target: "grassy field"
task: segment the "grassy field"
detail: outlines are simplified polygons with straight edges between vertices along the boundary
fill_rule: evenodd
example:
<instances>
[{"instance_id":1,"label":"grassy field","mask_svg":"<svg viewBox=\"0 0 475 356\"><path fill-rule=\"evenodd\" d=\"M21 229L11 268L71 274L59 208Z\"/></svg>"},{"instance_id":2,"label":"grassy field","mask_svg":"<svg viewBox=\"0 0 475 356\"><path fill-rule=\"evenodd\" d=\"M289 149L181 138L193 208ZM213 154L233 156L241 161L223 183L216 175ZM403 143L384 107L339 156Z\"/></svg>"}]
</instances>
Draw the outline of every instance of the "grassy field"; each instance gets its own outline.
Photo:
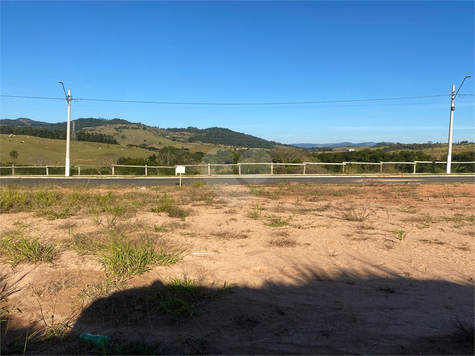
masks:
<instances>
[{"instance_id":1,"label":"grassy field","mask_svg":"<svg viewBox=\"0 0 475 356\"><path fill-rule=\"evenodd\" d=\"M95 132L114 136L120 145L85 142L71 142L70 158L72 166L83 165L91 165L110 164L110 157L139 158L147 158L155 152L144 149L126 146L130 144L137 145L145 144L158 148L169 146L188 149L192 152L202 152L206 153L216 148L215 146L208 144L186 142L186 136L177 136L175 141L165 135L174 135L163 130L153 128L141 129L116 129L113 124L96 128ZM27 165L64 165L66 142L62 140L56 140L20 135L10 137L4 134L0 134L0 162L4 164ZM435 148L421 150L439 160L447 152L447 145ZM453 144L453 154L471 150L475 150L475 144L464 145ZM15 149L19 155L15 161L8 154ZM345 151L349 148L338 148L333 151ZM352 147L357 150L364 148Z\"/></svg>"},{"instance_id":2,"label":"grassy field","mask_svg":"<svg viewBox=\"0 0 475 356\"><path fill-rule=\"evenodd\" d=\"M441 159L442 157L447 155L448 145L442 143L440 147L429 148L425 148L421 150L423 152L434 157L434 159ZM452 147L453 154L455 154L467 151L475 151L475 144L460 144L454 143ZM389 146L382 146L378 147L339 147L333 148L332 152L345 152L349 149L360 150L367 148L371 150L375 150L387 148Z\"/></svg>"},{"instance_id":3,"label":"grassy field","mask_svg":"<svg viewBox=\"0 0 475 356\"><path fill-rule=\"evenodd\" d=\"M193 143L188 142L188 139L191 135L185 132L170 132L160 129L148 127L145 131L141 128L136 129L128 128L120 128L122 125L108 125L104 126L95 127L95 132L111 135L122 145L133 144L133 145L148 144L158 148L169 146L174 146L180 148L188 148L192 152L207 152L214 146L209 144ZM172 141L174 137L176 141ZM134 124L129 126L134 127Z\"/></svg>"},{"instance_id":4,"label":"grassy field","mask_svg":"<svg viewBox=\"0 0 475 356\"><path fill-rule=\"evenodd\" d=\"M131 138L123 140L119 145L88 142L71 142L70 158L72 166L81 165L86 165L103 164L107 163L109 156L118 156L126 158L147 158L155 152L144 149L132 147L127 147L128 142L138 145L142 143L155 143L154 146L159 148L164 146L173 145L171 146L190 148L190 152L207 152L214 146L208 145L176 142L169 139L158 140L153 134L143 130L124 130L125 131L135 131L136 135L141 134L142 142ZM27 165L64 165L66 146L66 142L62 140L57 140L41 138L30 136L17 135L11 138L3 134L0 137L0 162L4 164ZM16 150L20 156L15 160L8 156L11 150ZM99 132L110 134L107 130Z\"/></svg>"},{"instance_id":5,"label":"grassy field","mask_svg":"<svg viewBox=\"0 0 475 356\"><path fill-rule=\"evenodd\" d=\"M433 156L437 159L441 159L442 157L447 155L448 146L449 145L445 144L441 147L439 147L423 149L422 152ZM455 154L456 154L467 151L475 151L475 144L463 144L465 145L457 144L453 144L452 150L454 155Z\"/></svg>"},{"instance_id":6,"label":"grassy field","mask_svg":"<svg viewBox=\"0 0 475 356\"><path fill-rule=\"evenodd\" d=\"M66 146L66 141L19 135L9 138L8 135L0 135L1 150L0 157L2 163L12 162L16 165L30 164L33 165L64 165ZM126 146L88 142L71 142L70 158L72 165L87 164L102 164L101 160L108 155L115 155L124 157L145 158L153 154L150 151L137 148L131 148ZM14 161L9 155L11 150L16 150L20 156Z\"/></svg>"}]
</instances>

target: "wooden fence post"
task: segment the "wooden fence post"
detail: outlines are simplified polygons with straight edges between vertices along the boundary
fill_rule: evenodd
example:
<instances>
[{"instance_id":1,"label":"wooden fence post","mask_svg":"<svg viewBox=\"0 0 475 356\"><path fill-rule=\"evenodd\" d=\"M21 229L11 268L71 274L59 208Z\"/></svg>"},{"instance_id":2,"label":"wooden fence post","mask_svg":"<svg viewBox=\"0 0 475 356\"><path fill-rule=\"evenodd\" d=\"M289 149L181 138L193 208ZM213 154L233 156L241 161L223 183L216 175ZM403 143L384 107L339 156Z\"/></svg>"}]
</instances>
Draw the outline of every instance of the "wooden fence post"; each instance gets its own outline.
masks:
<instances>
[{"instance_id":1,"label":"wooden fence post","mask_svg":"<svg viewBox=\"0 0 475 356\"><path fill-rule=\"evenodd\" d=\"M15 175L14 166L13 164L12 167L12 176Z\"/></svg>"},{"instance_id":2,"label":"wooden fence post","mask_svg":"<svg viewBox=\"0 0 475 356\"><path fill-rule=\"evenodd\" d=\"M210 162L209 164L208 162L208 176L212 175L211 174Z\"/></svg>"},{"instance_id":3,"label":"wooden fence post","mask_svg":"<svg viewBox=\"0 0 475 356\"><path fill-rule=\"evenodd\" d=\"M49 176L49 168L47 164L46 167L46 175Z\"/></svg>"},{"instance_id":4,"label":"wooden fence post","mask_svg":"<svg viewBox=\"0 0 475 356\"><path fill-rule=\"evenodd\" d=\"M241 163L238 163L238 173L240 177L241 174Z\"/></svg>"},{"instance_id":5,"label":"wooden fence post","mask_svg":"<svg viewBox=\"0 0 475 356\"><path fill-rule=\"evenodd\" d=\"M146 164L145 166L145 176L149 175L148 174L148 168Z\"/></svg>"}]
</instances>

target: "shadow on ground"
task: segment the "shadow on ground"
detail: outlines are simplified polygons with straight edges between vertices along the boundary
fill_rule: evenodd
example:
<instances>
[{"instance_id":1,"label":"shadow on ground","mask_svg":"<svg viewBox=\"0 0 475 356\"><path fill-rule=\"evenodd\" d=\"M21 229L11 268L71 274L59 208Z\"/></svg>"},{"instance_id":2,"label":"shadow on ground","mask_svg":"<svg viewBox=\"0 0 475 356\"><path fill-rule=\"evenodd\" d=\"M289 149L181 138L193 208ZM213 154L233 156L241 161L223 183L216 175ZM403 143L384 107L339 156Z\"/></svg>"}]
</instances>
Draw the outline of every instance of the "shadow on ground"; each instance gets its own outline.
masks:
<instances>
[{"instance_id":1,"label":"shadow on ground","mask_svg":"<svg viewBox=\"0 0 475 356\"><path fill-rule=\"evenodd\" d=\"M147 287L124 290L95 301L83 310L71 332L72 337L62 342L29 345L27 354L93 354L94 350L76 339L83 332L110 336L116 345L135 340L141 340L147 343L160 342L162 354L322 354L329 355L352 354L406 355L443 354L474 354L473 344L474 290L473 281L469 280L463 285L445 281L431 280L420 281L392 273L385 278L359 278L349 271L333 277L312 268L295 267L292 275L296 276L292 285L268 283L259 288L233 287L230 293L211 287L191 287L183 294L174 294L159 280ZM17 333L25 330L13 330Z\"/></svg>"}]
</instances>

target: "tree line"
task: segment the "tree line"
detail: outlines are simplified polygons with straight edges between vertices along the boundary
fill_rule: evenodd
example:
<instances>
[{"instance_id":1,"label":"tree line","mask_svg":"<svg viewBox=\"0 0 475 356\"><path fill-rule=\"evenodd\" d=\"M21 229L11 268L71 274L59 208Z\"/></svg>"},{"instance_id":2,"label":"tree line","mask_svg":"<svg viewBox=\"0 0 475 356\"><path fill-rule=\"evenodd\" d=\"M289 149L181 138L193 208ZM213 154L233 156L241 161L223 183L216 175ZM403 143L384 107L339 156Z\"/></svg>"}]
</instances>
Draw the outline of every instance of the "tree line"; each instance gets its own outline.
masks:
<instances>
[{"instance_id":1,"label":"tree line","mask_svg":"<svg viewBox=\"0 0 475 356\"><path fill-rule=\"evenodd\" d=\"M218 145L222 145L238 147L249 147L270 149L280 144L276 142L263 139L250 135L230 130L230 129L215 127L204 129L200 129L190 126L187 128L168 128L167 131L174 132L184 132L192 134L194 135L188 138L188 142L200 142Z\"/></svg>"},{"instance_id":2,"label":"tree line","mask_svg":"<svg viewBox=\"0 0 475 356\"><path fill-rule=\"evenodd\" d=\"M51 139L66 140L67 130L57 129L50 129L38 127L29 126L17 127L6 126L2 125L0 128L0 133L2 134L25 135ZM100 133L80 131L77 131L76 134L78 141L95 142L103 143L108 144L118 144L117 140L111 135L107 135Z\"/></svg>"},{"instance_id":3,"label":"tree line","mask_svg":"<svg viewBox=\"0 0 475 356\"><path fill-rule=\"evenodd\" d=\"M402 162L425 161L432 161L434 157L418 150L404 150L392 152L382 149L371 150L369 149L346 152L333 152L335 153L323 152L313 156L319 161L327 163L356 162L368 162L377 163L382 161L385 162Z\"/></svg>"}]
</instances>

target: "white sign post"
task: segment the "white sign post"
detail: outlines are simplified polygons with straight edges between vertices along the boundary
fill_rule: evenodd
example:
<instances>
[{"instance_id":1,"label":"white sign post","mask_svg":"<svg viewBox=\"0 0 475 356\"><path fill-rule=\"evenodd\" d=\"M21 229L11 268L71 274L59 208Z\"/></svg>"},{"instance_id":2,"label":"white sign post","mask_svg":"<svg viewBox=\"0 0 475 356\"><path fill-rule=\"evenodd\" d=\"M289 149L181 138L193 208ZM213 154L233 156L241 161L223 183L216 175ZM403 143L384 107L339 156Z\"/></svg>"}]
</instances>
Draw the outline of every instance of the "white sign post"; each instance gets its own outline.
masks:
<instances>
[{"instance_id":1,"label":"white sign post","mask_svg":"<svg viewBox=\"0 0 475 356\"><path fill-rule=\"evenodd\" d=\"M181 187L182 179L182 174L185 174L185 168L187 167L183 166L176 166L176 175L179 174L180 176L179 180L179 184Z\"/></svg>"}]
</instances>

